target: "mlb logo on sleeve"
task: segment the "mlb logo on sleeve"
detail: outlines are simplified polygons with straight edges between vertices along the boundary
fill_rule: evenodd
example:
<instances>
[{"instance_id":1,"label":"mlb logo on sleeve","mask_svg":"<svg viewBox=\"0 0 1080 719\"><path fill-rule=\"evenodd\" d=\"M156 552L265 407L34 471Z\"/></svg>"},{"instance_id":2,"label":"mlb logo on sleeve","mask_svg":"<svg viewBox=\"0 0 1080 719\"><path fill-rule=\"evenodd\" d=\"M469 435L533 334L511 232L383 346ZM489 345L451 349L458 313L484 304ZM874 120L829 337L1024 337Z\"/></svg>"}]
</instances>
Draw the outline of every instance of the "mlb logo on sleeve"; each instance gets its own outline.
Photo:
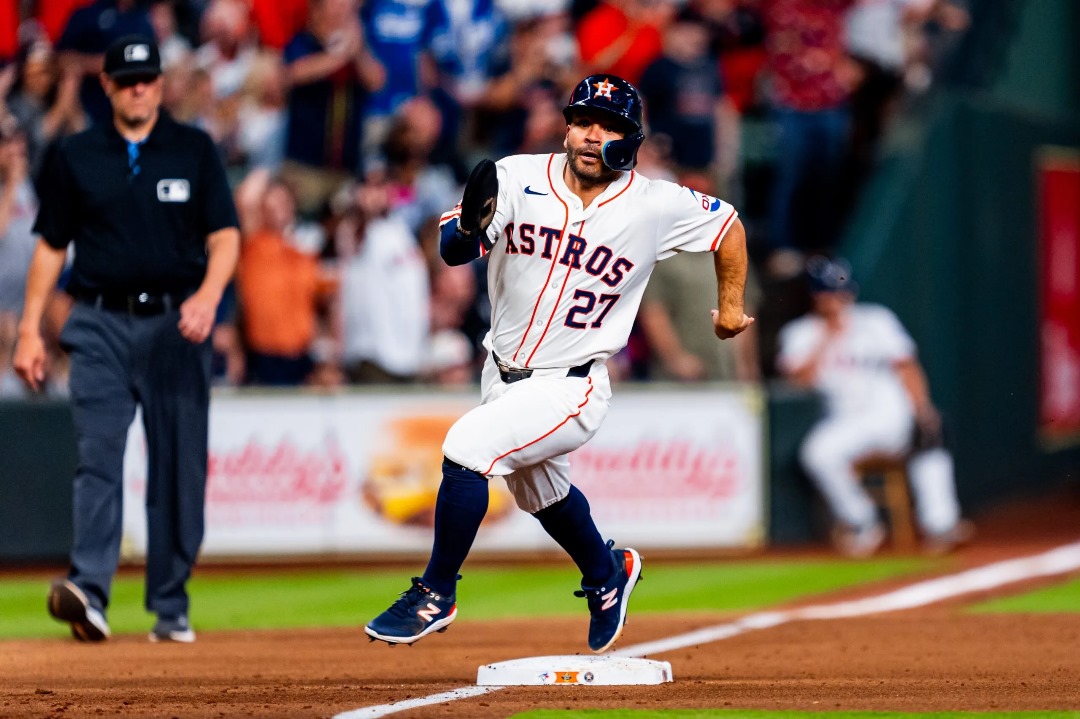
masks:
<instances>
[{"instance_id":1,"label":"mlb logo on sleeve","mask_svg":"<svg viewBox=\"0 0 1080 719\"><path fill-rule=\"evenodd\" d=\"M163 179L158 182L157 187L157 197L160 202L167 202L180 203L187 202L190 198L190 186L188 180L184 179Z\"/></svg>"}]
</instances>

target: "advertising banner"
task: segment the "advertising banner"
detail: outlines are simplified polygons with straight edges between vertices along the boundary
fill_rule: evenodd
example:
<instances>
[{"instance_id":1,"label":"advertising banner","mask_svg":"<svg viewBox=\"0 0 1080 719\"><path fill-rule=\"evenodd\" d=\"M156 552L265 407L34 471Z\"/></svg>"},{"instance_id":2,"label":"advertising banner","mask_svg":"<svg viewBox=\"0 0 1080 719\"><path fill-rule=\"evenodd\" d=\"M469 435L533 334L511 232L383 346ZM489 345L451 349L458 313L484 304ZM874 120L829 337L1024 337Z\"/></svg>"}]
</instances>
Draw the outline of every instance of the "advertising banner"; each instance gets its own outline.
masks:
<instances>
[{"instance_id":1,"label":"advertising banner","mask_svg":"<svg viewBox=\"0 0 1080 719\"><path fill-rule=\"evenodd\" d=\"M224 556L425 553L430 550L435 500L441 478L442 440L453 422L477 403L477 392L382 393L373 391L330 395L288 394L215 395L211 405L209 475L203 555ZM573 481L588 497L604 534L640 548L753 547L764 542L763 396L758 388L733 386L671 392L620 390L598 435L570 457ZM534 518L518 509L501 479L494 479L488 514L475 546L479 552L557 549ZM125 557L142 557L145 551L146 446L139 417L131 428L125 462Z\"/></svg>"},{"instance_id":2,"label":"advertising banner","mask_svg":"<svg viewBox=\"0 0 1080 719\"><path fill-rule=\"evenodd\" d=\"M1048 149L1040 154L1038 165L1038 207L1039 211L1041 324L1040 433L1045 444L1051 447L1080 442L1080 152L1060 149Z\"/></svg>"}]
</instances>

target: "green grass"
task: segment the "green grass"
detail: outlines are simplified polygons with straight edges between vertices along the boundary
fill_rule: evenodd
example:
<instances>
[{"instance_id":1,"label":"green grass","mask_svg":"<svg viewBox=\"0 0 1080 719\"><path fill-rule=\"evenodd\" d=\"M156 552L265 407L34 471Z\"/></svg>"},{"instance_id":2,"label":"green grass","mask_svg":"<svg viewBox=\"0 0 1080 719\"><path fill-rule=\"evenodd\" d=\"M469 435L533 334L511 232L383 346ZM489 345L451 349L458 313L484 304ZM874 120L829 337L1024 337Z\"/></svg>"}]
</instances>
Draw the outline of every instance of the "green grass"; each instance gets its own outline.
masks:
<instances>
[{"instance_id":1,"label":"green grass","mask_svg":"<svg viewBox=\"0 0 1080 719\"><path fill-rule=\"evenodd\" d=\"M197 572L190 586L193 622L198 630L339 626L358 626L387 607L408 584L409 571L333 570L244 572L230 577L226 568L216 568ZM885 558L866 562L836 560L715 562L707 564L647 563L644 568L645 580L633 597L634 612L746 612L837 589L923 571L936 565L932 560ZM460 621L525 616L576 615L584 611L583 601L571 595L579 575L569 566L508 569L466 567L458 590ZM23 579L6 577L0 580L0 638L66 636L67 627L50 619L44 611L48 579ZM115 581L109 621L114 633L146 632L153 619L142 608L142 578L125 575Z\"/></svg>"},{"instance_id":2,"label":"green grass","mask_svg":"<svg viewBox=\"0 0 1080 719\"><path fill-rule=\"evenodd\" d=\"M574 710L552 709L537 709L521 714L515 714L512 719L821 719L825 716L829 719L1080 719L1080 711L988 711L977 713L966 711L931 711L921 714L902 714L895 711L819 711L763 711L736 709L582 709Z\"/></svg>"},{"instance_id":3,"label":"green grass","mask_svg":"<svg viewBox=\"0 0 1080 719\"><path fill-rule=\"evenodd\" d=\"M968 611L976 613L1075 613L1080 612L1080 577L1071 581L1019 595L990 600L970 607Z\"/></svg>"}]
</instances>

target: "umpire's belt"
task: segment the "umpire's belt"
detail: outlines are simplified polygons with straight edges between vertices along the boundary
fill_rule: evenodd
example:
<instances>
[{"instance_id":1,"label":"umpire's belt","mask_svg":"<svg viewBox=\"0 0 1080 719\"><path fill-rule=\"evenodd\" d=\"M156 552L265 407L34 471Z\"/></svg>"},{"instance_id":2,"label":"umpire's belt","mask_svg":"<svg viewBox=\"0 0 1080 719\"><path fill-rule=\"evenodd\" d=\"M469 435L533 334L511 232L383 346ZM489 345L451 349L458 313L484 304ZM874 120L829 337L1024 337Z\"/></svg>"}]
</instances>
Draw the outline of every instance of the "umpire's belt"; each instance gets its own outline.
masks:
<instances>
[{"instance_id":1,"label":"umpire's belt","mask_svg":"<svg viewBox=\"0 0 1080 719\"><path fill-rule=\"evenodd\" d=\"M534 373L534 369L519 369L510 367L506 362L493 352L491 354L496 364L499 371L501 380L505 383L511 383L531 377ZM589 360L588 362L568 369L566 373L566 377L574 377L583 378L588 376L590 370L594 360Z\"/></svg>"},{"instance_id":2,"label":"umpire's belt","mask_svg":"<svg viewBox=\"0 0 1080 719\"><path fill-rule=\"evenodd\" d=\"M111 292L99 292L88 291L76 293L75 300L101 310L126 313L137 316L154 316L177 310L188 294L170 293L137 293L131 294Z\"/></svg>"}]
</instances>

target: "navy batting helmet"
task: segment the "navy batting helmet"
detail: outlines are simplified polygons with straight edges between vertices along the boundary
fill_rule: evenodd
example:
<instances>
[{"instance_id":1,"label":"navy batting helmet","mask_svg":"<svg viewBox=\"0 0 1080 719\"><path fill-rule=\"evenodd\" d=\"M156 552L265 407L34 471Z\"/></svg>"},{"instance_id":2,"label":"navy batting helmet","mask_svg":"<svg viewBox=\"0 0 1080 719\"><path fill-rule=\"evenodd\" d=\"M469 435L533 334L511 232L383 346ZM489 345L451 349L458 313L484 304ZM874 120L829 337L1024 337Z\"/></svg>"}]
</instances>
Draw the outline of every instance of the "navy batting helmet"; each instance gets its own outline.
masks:
<instances>
[{"instance_id":1,"label":"navy batting helmet","mask_svg":"<svg viewBox=\"0 0 1080 719\"><path fill-rule=\"evenodd\" d=\"M823 256L815 256L807 259L806 268L810 292L846 292L857 294L858 286L853 278L850 264L843 258L831 260Z\"/></svg>"},{"instance_id":2,"label":"navy batting helmet","mask_svg":"<svg viewBox=\"0 0 1080 719\"><path fill-rule=\"evenodd\" d=\"M573 113L576 108L596 109L616 116L625 128L624 139L607 141L601 149L602 159L607 166L615 170L630 170L635 165L637 152L644 139L643 109L638 90L630 83L616 76L596 74L586 77L575 88L563 113L568 123L572 122Z\"/></svg>"}]
</instances>

